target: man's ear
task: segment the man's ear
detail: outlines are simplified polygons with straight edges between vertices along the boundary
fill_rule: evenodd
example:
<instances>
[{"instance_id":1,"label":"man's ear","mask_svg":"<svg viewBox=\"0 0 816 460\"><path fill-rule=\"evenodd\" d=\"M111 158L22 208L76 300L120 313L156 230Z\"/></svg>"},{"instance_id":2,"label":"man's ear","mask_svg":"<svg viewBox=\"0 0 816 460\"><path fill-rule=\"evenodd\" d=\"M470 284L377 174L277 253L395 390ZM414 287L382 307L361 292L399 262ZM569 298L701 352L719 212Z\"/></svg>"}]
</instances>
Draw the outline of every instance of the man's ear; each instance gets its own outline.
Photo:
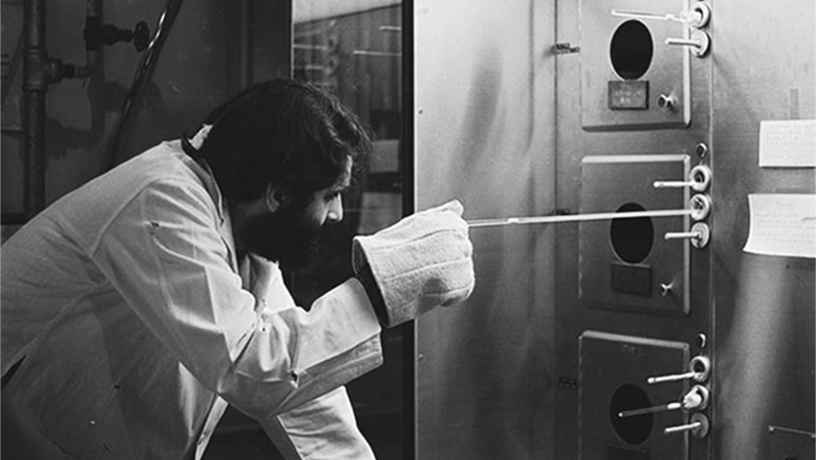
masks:
<instances>
[{"instance_id":1,"label":"man's ear","mask_svg":"<svg viewBox=\"0 0 816 460\"><path fill-rule=\"evenodd\" d=\"M285 206L288 200L288 196L280 187L276 186L270 184L266 189L265 198L265 203L268 210L273 213Z\"/></svg>"}]
</instances>

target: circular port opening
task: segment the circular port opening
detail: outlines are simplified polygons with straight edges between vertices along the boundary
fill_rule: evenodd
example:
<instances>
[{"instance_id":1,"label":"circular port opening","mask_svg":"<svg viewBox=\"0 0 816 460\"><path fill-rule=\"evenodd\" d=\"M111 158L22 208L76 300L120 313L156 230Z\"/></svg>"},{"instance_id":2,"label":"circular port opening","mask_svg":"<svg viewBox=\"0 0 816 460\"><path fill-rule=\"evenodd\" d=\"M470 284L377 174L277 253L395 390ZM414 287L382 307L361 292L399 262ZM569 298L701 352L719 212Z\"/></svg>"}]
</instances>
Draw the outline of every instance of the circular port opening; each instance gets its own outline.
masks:
<instances>
[{"instance_id":1,"label":"circular port opening","mask_svg":"<svg viewBox=\"0 0 816 460\"><path fill-rule=\"evenodd\" d=\"M610 231L611 243L614 251L621 260L630 263L640 263L648 256L652 249L654 236L654 228L650 217L639 217L635 218L614 218L610 225ZM635 212L642 212L647 210L637 203L626 203L617 210L618 213Z\"/></svg>"},{"instance_id":2,"label":"circular port opening","mask_svg":"<svg viewBox=\"0 0 816 460\"><path fill-rule=\"evenodd\" d=\"M643 443L651 434L654 423L654 415L650 413L625 417L620 417L620 413L631 410L646 408L652 405L648 395L640 388L632 384L624 384L615 391L610 402L609 412L611 423L615 432L623 441L634 445Z\"/></svg>"},{"instance_id":3,"label":"circular port opening","mask_svg":"<svg viewBox=\"0 0 816 460\"><path fill-rule=\"evenodd\" d=\"M625 80L636 80L645 74L651 64L654 49L652 36L646 25L636 20L628 20L619 25L613 34L610 46L610 56L612 65L616 73Z\"/></svg>"}]
</instances>

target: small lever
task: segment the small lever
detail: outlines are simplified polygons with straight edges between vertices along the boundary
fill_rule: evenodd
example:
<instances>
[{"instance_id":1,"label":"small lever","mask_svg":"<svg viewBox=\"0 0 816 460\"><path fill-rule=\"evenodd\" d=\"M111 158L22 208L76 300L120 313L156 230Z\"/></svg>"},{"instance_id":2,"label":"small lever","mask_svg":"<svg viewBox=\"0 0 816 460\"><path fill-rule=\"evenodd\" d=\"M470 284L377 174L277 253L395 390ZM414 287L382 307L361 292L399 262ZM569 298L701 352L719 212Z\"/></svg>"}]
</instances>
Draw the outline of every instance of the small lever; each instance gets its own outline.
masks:
<instances>
[{"instance_id":1,"label":"small lever","mask_svg":"<svg viewBox=\"0 0 816 460\"><path fill-rule=\"evenodd\" d=\"M689 371L684 373L662 376L650 377L646 380L649 385L653 384L676 381L690 379L700 382L706 381L710 373L711 367L710 358L700 355L693 358L692 359L689 364Z\"/></svg>"},{"instance_id":2,"label":"small lever","mask_svg":"<svg viewBox=\"0 0 816 460\"><path fill-rule=\"evenodd\" d=\"M676 410L682 408L682 402L673 402L668 404L663 405L624 411L618 413L618 418L624 418L643 415L653 413Z\"/></svg>"},{"instance_id":3,"label":"small lever","mask_svg":"<svg viewBox=\"0 0 816 460\"><path fill-rule=\"evenodd\" d=\"M691 431L693 435L699 438L703 438L708 434L710 427L708 419L703 413L694 413L691 418L690 423L672 427L668 427L663 430L663 433L667 435L670 434Z\"/></svg>"},{"instance_id":4,"label":"small lever","mask_svg":"<svg viewBox=\"0 0 816 460\"><path fill-rule=\"evenodd\" d=\"M695 30L692 34L690 39L680 38L666 38L665 43L666 45L681 46L686 46L691 48L694 54L698 57L702 57L706 55L711 45L711 40L709 35L704 31Z\"/></svg>"},{"instance_id":5,"label":"small lever","mask_svg":"<svg viewBox=\"0 0 816 460\"><path fill-rule=\"evenodd\" d=\"M618 413L618 418L623 418L643 415L653 413L682 409L687 411L696 410L701 410L707 407L709 398L709 390L705 387L701 385L695 385L691 390L684 395L681 401L671 403L663 405L624 411Z\"/></svg>"},{"instance_id":6,"label":"small lever","mask_svg":"<svg viewBox=\"0 0 816 460\"><path fill-rule=\"evenodd\" d=\"M696 222L692 227L689 232L668 232L664 234L664 240L681 239L690 239L693 246L699 249L704 248L708 243L710 239L710 229L707 224L700 222Z\"/></svg>"},{"instance_id":7,"label":"small lever","mask_svg":"<svg viewBox=\"0 0 816 460\"><path fill-rule=\"evenodd\" d=\"M694 371L685 372L685 373L654 377L650 377L646 380L648 384L653 384L691 379L697 379L698 373Z\"/></svg>"},{"instance_id":8,"label":"small lever","mask_svg":"<svg viewBox=\"0 0 816 460\"><path fill-rule=\"evenodd\" d=\"M678 15L670 14L662 14L643 12L616 10L612 10L611 13L613 16L638 19L673 21L678 22L698 28L704 27L710 21L711 11L707 4L700 2L693 7L691 11L686 11L682 12Z\"/></svg>"},{"instance_id":9,"label":"small lever","mask_svg":"<svg viewBox=\"0 0 816 460\"><path fill-rule=\"evenodd\" d=\"M711 170L706 165L697 165L689 171L688 176L686 181L656 181L652 184L654 188L668 188L689 187L698 192L704 192L710 185L712 178Z\"/></svg>"}]
</instances>

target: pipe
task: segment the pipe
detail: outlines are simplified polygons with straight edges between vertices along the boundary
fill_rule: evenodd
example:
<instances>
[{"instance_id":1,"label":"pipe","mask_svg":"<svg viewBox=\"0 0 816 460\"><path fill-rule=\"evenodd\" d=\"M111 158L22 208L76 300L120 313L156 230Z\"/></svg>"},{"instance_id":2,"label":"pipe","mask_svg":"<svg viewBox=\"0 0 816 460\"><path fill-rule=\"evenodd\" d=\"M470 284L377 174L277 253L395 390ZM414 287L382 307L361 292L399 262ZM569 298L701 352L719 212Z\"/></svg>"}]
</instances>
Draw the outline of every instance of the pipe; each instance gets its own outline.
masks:
<instances>
[{"instance_id":1,"label":"pipe","mask_svg":"<svg viewBox=\"0 0 816 460\"><path fill-rule=\"evenodd\" d=\"M91 42L85 36L86 46L86 57L85 65L76 67L72 76L74 78L84 78L92 75L98 65L99 57L99 45ZM90 22L99 22L100 14L100 7L99 0L87 0L86 11L86 31Z\"/></svg>"},{"instance_id":2,"label":"pipe","mask_svg":"<svg viewBox=\"0 0 816 460\"><path fill-rule=\"evenodd\" d=\"M24 7L24 34L25 46L24 51L23 116L25 172L24 183L24 212L27 218L32 217L44 207L45 199L44 168L45 157L44 134L45 110L45 93L47 89L49 76L48 61L45 46L45 0L26 0Z\"/></svg>"},{"instance_id":3,"label":"pipe","mask_svg":"<svg viewBox=\"0 0 816 460\"><path fill-rule=\"evenodd\" d=\"M23 91L23 151L25 160L24 195L24 215L29 219L45 207L45 94L49 85L60 81L64 78L84 78L93 74L99 63L99 39L91 30L98 32L101 13L101 0L86 0L86 27L85 32L86 52L84 65L63 64L60 60L49 58L45 46L45 0L25 0L24 7ZM166 16L172 25L182 0L168 0L168 5L160 20L159 28L142 63L142 67L134 84L136 91L132 88L126 104L126 111L140 89L145 77L144 73L149 74L153 66L153 55L164 40L163 26ZM138 51L142 49L138 42L141 26L146 33L146 27L141 22L127 40L133 39ZM7 94L4 87L3 98Z\"/></svg>"},{"instance_id":4,"label":"pipe","mask_svg":"<svg viewBox=\"0 0 816 460\"><path fill-rule=\"evenodd\" d=\"M64 78L82 77L90 75L96 67L98 58L95 51L86 53L86 65L78 68L72 65L65 65L58 59L48 58L46 47L45 0L26 0L24 4L23 92L23 152L25 160L24 187L24 212L26 219L30 219L45 207L45 95L49 85L60 81ZM87 6L88 14L98 15L99 7L98 0L88 0Z\"/></svg>"},{"instance_id":5,"label":"pipe","mask_svg":"<svg viewBox=\"0 0 816 460\"><path fill-rule=\"evenodd\" d=\"M109 152L106 170L113 168L117 162L117 154L120 146L123 130L129 118L133 105L140 95L147 81L151 78L162 49L184 0L167 0L164 10L158 21L155 33L143 57L125 101L117 129L114 135Z\"/></svg>"}]
</instances>

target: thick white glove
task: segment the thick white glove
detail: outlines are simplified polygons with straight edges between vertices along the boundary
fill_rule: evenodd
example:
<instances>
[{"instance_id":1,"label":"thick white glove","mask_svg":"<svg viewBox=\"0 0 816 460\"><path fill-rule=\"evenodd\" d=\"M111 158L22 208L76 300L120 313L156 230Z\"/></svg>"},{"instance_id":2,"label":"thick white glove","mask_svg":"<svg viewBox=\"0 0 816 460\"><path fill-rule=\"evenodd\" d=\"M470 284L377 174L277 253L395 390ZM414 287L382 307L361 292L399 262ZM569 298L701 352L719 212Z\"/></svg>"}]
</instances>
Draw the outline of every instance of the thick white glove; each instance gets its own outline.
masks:
<instances>
[{"instance_id":1,"label":"thick white glove","mask_svg":"<svg viewBox=\"0 0 816 460\"><path fill-rule=\"evenodd\" d=\"M385 327L392 327L409 320L438 306L449 306L463 301L469 297L474 287L474 277L472 257L472 245L468 236L468 226L461 216L463 208L459 201L454 200L440 206L411 215L391 226L372 235L355 237L353 241L352 260L355 273L365 282L369 268L384 303L385 314L380 313L380 319Z\"/></svg>"}]
</instances>

